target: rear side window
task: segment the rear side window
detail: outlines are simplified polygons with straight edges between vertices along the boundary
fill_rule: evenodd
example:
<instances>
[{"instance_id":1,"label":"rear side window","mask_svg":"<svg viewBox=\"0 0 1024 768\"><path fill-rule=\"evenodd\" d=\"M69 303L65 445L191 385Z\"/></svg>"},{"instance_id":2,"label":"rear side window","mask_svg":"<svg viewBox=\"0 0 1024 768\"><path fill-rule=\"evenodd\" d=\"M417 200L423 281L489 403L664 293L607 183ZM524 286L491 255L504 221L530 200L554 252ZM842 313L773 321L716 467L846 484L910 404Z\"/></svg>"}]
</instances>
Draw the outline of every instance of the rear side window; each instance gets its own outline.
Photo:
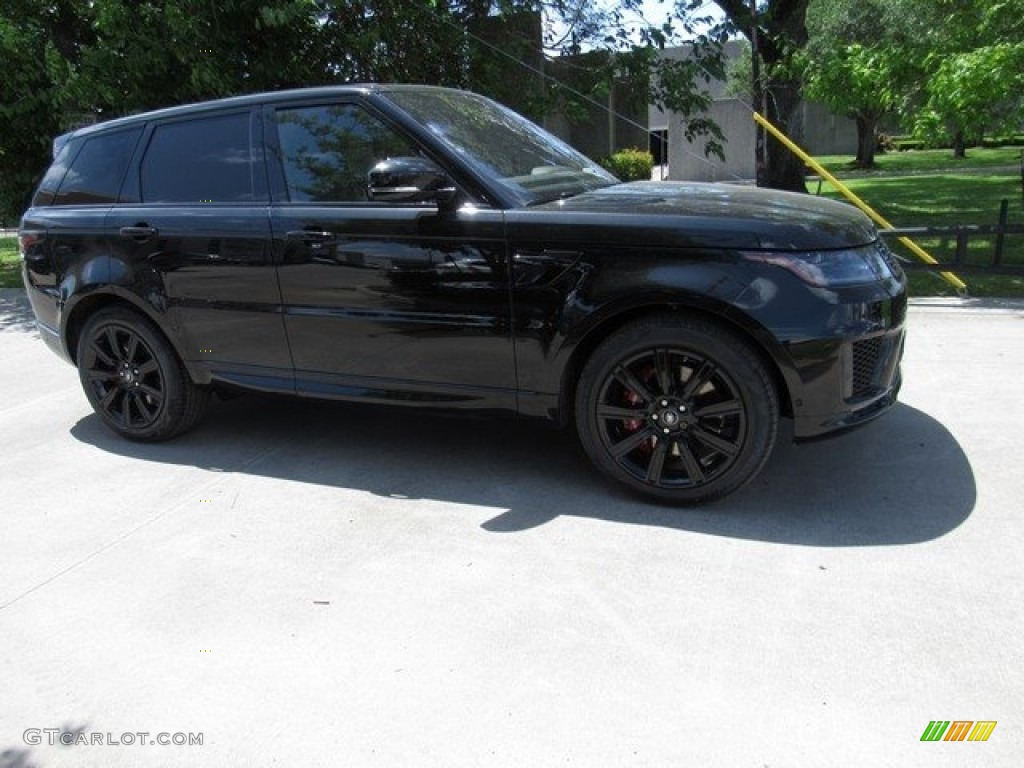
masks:
<instances>
[{"instance_id":1,"label":"rear side window","mask_svg":"<svg viewBox=\"0 0 1024 768\"><path fill-rule=\"evenodd\" d=\"M115 202L131 157L143 129L140 127L88 138L74 159L62 182L54 199L54 205L91 204L109 204Z\"/></svg>"},{"instance_id":2,"label":"rear side window","mask_svg":"<svg viewBox=\"0 0 1024 768\"><path fill-rule=\"evenodd\" d=\"M264 183L260 183L262 165L254 151L253 121L248 112L195 119L160 125L155 128L141 165L141 197L144 202L204 203L240 202L266 199Z\"/></svg>"}]
</instances>

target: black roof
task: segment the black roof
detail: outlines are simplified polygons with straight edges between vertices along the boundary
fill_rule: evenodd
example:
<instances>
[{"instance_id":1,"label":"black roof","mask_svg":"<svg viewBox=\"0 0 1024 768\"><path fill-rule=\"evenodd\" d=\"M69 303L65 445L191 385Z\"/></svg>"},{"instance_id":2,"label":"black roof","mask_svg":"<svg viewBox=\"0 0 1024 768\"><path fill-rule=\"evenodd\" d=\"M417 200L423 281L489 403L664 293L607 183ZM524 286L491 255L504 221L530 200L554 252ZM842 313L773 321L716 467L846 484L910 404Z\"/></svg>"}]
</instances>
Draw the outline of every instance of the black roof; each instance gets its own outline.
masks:
<instances>
[{"instance_id":1,"label":"black roof","mask_svg":"<svg viewBox=\"0 0 1024 768\"><path fill-rule=\"evenodd\" d=\"M361 83L353 84L320 86L249 94L170 107L113 119L76 129L55 139L55 146L72 138L96 132L119 128L141 122L217 110L299 99L331 98L336 96L402 90L418 90L422 91L453 90L434 86L422 85Z\"/></svg>"}]
</instances>

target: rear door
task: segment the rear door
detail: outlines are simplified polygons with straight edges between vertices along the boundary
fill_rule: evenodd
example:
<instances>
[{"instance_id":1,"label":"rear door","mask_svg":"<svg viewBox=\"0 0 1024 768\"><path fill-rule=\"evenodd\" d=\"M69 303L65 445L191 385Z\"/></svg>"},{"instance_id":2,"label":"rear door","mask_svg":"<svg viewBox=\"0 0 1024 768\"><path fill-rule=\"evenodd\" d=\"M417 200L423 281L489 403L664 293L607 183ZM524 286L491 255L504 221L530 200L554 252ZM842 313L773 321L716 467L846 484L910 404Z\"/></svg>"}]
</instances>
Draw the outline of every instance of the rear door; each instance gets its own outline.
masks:
<instances>
[{"instance_id":1,"label":"rear door","mask_svg":"<svg viewBox=\"0 0 1024 768\"><path fill-rule=\"evenodd\" d=\"M300 393L386 401L427 402L455 407L515 409L515 372L511 336L509 278L502 212L470 207L441 213L436 205L371 202L367 195L367 174L376 163L390 157L421 155L424 151L385 118L354 98L326 102L279 105L267 109L267 122L273 153L269 164L273 199L271 216L287 330L296 369L296 386Z\"/></svg>"},{"instance_id":2,"label":"rear door","mask_svg":"<svg viewBox=\"0 0 1024 768\"><path fill-rule=\"evenodd\" d=\"M165 314L169 325L177 335L183 357L203 364L217 378L263 389L292 390L292 367L282 319L280 295L271 246L268 200L259 111L245 109L188 116L151 125L143 139L143 147L135 174L126 181L121 202L111 211L107 223L114 245L114 260L130 272L131 290L145 298L155 310Z\"/></svg>"}]
</instances>

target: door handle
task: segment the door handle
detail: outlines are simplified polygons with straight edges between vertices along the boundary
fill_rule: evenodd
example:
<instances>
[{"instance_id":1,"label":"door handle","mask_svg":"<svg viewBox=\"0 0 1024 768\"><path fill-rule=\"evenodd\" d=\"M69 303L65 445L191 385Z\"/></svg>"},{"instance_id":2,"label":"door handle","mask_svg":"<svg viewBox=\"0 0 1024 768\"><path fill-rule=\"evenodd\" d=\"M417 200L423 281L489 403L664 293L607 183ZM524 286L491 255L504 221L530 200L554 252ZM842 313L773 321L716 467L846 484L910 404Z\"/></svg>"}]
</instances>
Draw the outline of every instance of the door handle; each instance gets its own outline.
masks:
<instances>
[{"instance_id":1,"label":"door handle","mask_svg":"<svg viewBox=\"0 0 1024 768\"><path fill-rule=\"evenodd\" d=\"M119 233L123 236L131 238L139 242L143 242L148 239L157 235L159 230L144 224L140 224L133 226L127 226L119 228Z\"/></svg>"}]
</instances>

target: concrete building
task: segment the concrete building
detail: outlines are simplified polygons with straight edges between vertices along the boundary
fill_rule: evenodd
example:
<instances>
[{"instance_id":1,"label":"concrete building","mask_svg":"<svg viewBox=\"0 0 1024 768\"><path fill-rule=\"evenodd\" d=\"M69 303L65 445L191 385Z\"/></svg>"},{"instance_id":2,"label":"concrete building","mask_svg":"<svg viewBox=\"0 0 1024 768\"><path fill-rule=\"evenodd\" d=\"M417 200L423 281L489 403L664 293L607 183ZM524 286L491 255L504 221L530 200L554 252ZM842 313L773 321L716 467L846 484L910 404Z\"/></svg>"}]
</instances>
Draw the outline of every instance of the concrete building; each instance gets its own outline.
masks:
<instances>
[{"instance_id":1,"label":"concrete building","mask_svg":"<svg viewBox=\"0 0 1024 768\"><path fill-rule=\"evenodd\" d=\"M713 102L709 114L725 134L724 162L716 157L705 157L702 139L692 144L685 138L683 120L679 115L649 106L648 123L652 135L651 149L655 156L663 155L668 165L668 178L678 180L723 181L755 179L754 149L756 136L751 110L746 102L729 94L725 81L714 80L708 86ZM834 114L820 103L806 102L803 108L802 132L800 136L791 137L812 154L856 154L857 136L855 121ZM732 59L749 54L749 48L739 41L729 41L725 47L726 57ZM665 56L678 59L688 58L692 49L687 46L665 50Z\"/></svg>"},{"instance_id":2,"label":"concrete building","mask_svg":"<svg viewBox=\"0 0 1024 768\"><path fill-rule=\"evenodd\" d=\"M545 58L541 42L541 19L537 13L527 13L485 20L473 30L476 37L504 54L496 57L493 52L481 48L472 62L470 84L486 82L489 95L532 118L591 158L600 159L626 148L650 148L657 165L667 166L667 178L677 180L734 181L755 179L754 149L755 125L747 102L730 94L726 82L717 79L706 85L713 100L709 115L723 131L725 160L705 156L703 139L692 143L685 138L683 117L648 104L648 82L635 77L609 77L611 53L597 50L571 57ZM854 121L834 115L823 104L811 102L803 106L802 132L793 138L813 154L855 154L858 140ZM751 55L742 41L728 41L724 47L727 60ZM691 45L667 49L662 54L671 59L687 59L692 53ZM510 59L522 62L523 68L510 68ZM495 72L511 73L503 81ZM561 95L551 82L564 86ZM567 99L570 90L577 94Z\"/></svg>"}]
</instances>

